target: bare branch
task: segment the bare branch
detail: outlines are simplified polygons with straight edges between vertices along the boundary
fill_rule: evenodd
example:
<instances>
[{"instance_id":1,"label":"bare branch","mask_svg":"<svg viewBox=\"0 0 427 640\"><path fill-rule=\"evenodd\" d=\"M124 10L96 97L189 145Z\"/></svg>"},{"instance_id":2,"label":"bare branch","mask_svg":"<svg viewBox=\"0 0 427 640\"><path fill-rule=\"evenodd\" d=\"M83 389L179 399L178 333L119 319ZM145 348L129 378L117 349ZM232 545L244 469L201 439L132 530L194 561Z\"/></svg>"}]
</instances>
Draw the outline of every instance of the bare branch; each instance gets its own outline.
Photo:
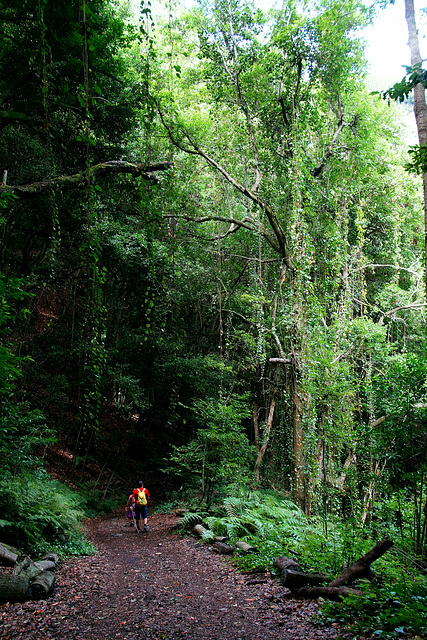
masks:
<instances>
[{"instance_id":1,"label":"bare branch","mask_svg":"<svg viewBox=\"0 0 427 640\"><path fill-rule=\"evenodd\" d=\"M338 125L337 129L334 134L330 143L327 148L322 160L318 166L311 170L311 174L315 177L318 177L322 172L326 164L327 160L333 156L335 149L336 144L340 134L344 127L349 125L343 121L343 114L341 113L338 121Z\"/></svg>"},{"instance_id":2,"label":"bare branch","mask_svg":"<svg viewBox=\"0 0 427 640\"><path fill-rule=\"evenodd\" d=\"M396 265L388 264L380 264L374 263L372 264L368 264L349 271L349 274L357 272L365 269L386 268L392 268L396 270L399 270L406 271L416 276L420 276L419 275L416 271Z\"/></svg>"},{"instance_id":3,"label":"bare branch","mask_svg":"<svg viewBox=\"0 0 427 640\"><path fill-rule=\"evenodd\" d=\"M385 316L389 316L401 310L422 310L426 305L427 307L427 303L415 303L413 304L407 305L403 305L395 308L389 311L384 314Z\"/></svg>"},{"instance_id":4,"label":"bare branch","mask_svg":"<svg viewBox=\"0 0 427 640\"><path fill-rule=\"evenodd\" d=\"M163 162L152 164L142 164L138 165L121 160L119 161L109 161L95 165L90 168L89 174L85 171L69 176L63 176L54 179L28 184L27 185L9 186L4 185L0 186L0 193L7 193L14 194L19 199L28 199L50 194L54 192L62 192L73 189L87 186L93 179L112 174L131 174L134 178L140 177L157 185L158 180L153 173L157 171L163 171L169 169L173 166L171 162Z\"/></svg>"},{"instance_id":5,"label":"bare branch","mask_svg":"<svg viewBox=\"0 0 427 640\"><path fill-rule=\"evenodd\" d=\"M236 180L225 170L223 166L199 147L187 131L181 130L191 147L189 147L176 137L173 125L168 124L162 111L159 104L157 103L159 115L172 144L186 153L202 157L209 165L217 170L234 189L244 195L258 206L266 215L273 232L273 234L263 235L275 251L279 253L286 263L287 267L291 268L291 263L288 245L284 232L275 213L271 207L259 197L257 193L247 188Z\"/></svg>"}]
</instances>

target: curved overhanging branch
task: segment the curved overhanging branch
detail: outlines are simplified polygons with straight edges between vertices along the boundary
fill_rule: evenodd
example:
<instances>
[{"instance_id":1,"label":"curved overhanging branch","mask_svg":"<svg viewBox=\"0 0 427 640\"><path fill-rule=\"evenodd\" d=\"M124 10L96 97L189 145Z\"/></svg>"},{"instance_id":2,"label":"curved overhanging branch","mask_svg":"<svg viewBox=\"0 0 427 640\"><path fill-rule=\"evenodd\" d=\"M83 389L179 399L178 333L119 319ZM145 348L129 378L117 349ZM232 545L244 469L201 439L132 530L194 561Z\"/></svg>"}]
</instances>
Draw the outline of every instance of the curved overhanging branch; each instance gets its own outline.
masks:
<instances>
[{"instance_id":1,"label":"curved overhanging branch","mask_svg":"<svg viewBox=\"0 0 427 640\"><path fill-rule=\"evenodd\" d=\"M412 269L407 268L397 265L390 264L374 263L368 263L370 264L363 265L359 267L349 270L348 274L350 274L367 269L387 268L391 268L400 271L405 271L415 276L420 276L417 272Z\"/></svg>"},{"instance_id":2,"label":"curved overhanging branch","mask_svg":"<svg viewBox=\"0 0 427 640\"><path fill-rule=\"evenodd\" d=\"M56 178L24 185L12 186L4 185L0 186L0 194L8 194L13 195L19 199L29 199L50 194L54 192L62 192L73 189L87 186L94 179L113 174L130 174L135 178L140 177L156 185L159 181L154 174L154 172L167 170L173 167L172 162L162 162L151 164L143 164L137 165L126 161L118 160L113 160L97 164L90 168L89 174L85 171L69 176L63 176Z\"/></svg>"},{"instance_id":3,"label":"curved overhanging branch","mask_svg":"<svg viewBox=\"0 0 427 640\"><path fill-rule=\"evenodd\" d=\"M218 162L197 145L188 132L182 130L183 135L188 143L187 145L177 138L173 126L167 123L159 104L157 103L158 113L165 129L172 144L184 152L191 155L196 155L203 158L207 164L216 169L234 189L246 197L259 207L265 214L271 227L273 234L263 234L269 243L281 256L289 269L291 266L290 255L287 241L282 228L273 209L259 197L257 193L244 186L239 182ZM230 222L229 217L226 221ZM214 219L210 217L206 219Z\"/></svg>"},{"instance_id":4,"label":"curved overhanging branch","mask_svg":"<svg viewBox=\"0 0 427 640\"><path fill-rule=\"evenodd\" d=\"M199 217L192 217L182 213L180 217L188 222L193 222L197 224L213 221L217 221L230 224L229 228L225 233L215 235L214 239L224 238L242 228L252 231L255 229L260 232L263 237L264 237L274 250L279 251L279 246L274 237L262 226L259 229L258 222L249 217L246 217L241 220L227 216L212 215Z\"/></svg>"},{"instance_id":5,"label":"curved overhanging branch","mask_svg":"<svg viewBox=\"0 0 427 640\"><path fill-rule=\"evenodd\" d=\"M419 302L420 303L416 303L405 305L400 306L386 312L383 315L387 317L392 315L397 312L403 310L421 310L427 306L427 303L423 303Z\"/></svg>"},{"instance_id":6,"label":"curved overhanging branch","mask_svg":"<svg viewBox=\"0 0 427 640\"><path fill-rule=\"evenodd\" d=\"M331 141L327 147L323 157L320 163L316 167L311 170L311 174L315 177L319 177L322 173L328 160L333 156L335 151L337 148L337 142L341 132L344 127L349 125L343 121L343 114L341 114L338 121L338 125L336 130L333 136ZM341 148L347 149L345 146L339 147Z\"/></svg>"}]
</instances>

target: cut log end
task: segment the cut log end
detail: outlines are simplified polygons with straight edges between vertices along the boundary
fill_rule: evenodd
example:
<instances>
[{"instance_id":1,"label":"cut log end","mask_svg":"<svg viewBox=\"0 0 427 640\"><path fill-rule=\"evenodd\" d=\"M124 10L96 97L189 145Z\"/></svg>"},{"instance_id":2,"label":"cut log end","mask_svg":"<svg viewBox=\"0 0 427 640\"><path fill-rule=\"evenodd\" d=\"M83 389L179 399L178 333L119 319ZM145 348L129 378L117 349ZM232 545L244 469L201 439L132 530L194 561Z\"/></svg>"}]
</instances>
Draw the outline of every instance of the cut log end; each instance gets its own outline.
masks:
<instances>
[{"instance_id":1,"label":"cut log end","mask_svg":"<svg viewBox=\"0 0 427 640\"><path fill-rule=\"evenodd\" d=\"M28 588L27 595L28 599L44 599L52 590L54 586L55 580L55 574L51 571L45 571L37 576L31 583Z\"/></svg>"},{"instance_id":2,"label":"cut log end","mask_svg":"<svg viewBox=\"0 0 427 640\"><path fill-rule=\"evenodd\" d=\"M226 555L230 555L234 553L236 548L226 543L220 542L216 542L212 545L213 549L219 553Z\"/></svg>"}]
</instances>

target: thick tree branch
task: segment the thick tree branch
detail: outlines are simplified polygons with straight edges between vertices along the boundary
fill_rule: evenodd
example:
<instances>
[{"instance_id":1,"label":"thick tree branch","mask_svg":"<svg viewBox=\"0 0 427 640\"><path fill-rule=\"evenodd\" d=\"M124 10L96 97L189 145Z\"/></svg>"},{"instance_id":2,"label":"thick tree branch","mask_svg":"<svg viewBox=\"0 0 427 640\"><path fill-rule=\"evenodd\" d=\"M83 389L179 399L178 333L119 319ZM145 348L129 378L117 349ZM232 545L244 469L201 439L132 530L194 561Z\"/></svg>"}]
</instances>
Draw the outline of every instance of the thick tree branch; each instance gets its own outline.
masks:
<instances>
[{"instance_id":1,"label":"thick tree branch","mask_svg":"<svg viewBox=\"0 0 427 640\"><path fill-rule=\"evenodd\" d=\"M162 162L148 165L146 164L137 165L126 161L117 161L113 160L98 164L90 168L89 174L85 171L69 176L63 176L53 179L24 185L12 186L0 186L0 194L5 193L13 194L19 199L28 199L41 196L48 195L54 192L62 192L73 189L87 186L91 180L113 174L131 174L134 178L140 177L157 185L158 180L153 173L159 171L163 171L169 169L173 166L171 162Z\"/></svg>"},{"instance_id":2,"label":"thick tree branch","mask_svg":"<svg viewBox=\"0 0 427 640\"><path fill-rule=\"evenodd\" d=\"M349 270L349 274L357 272L366 269L386 268L390 268L401 271L400 270L408 272L416 276L420 275L414 270L397 265L388 264L374 263L371 264L367 264L357 268Z\"/></svg>"},{"instance_id":3,"label":"thick tree branch","mask_svg":"<svg viewBox=\"0 0 427 640\"><path fill-rule=\"evenodd\" d=\"M196 155L203 158L209 165L217 170L234 189L242 194L257 205L266 215L273 232L273 234L263 235L275 251L279 253L284 260L288 268L291 268L291 263L287 241L285 235L276 215L272 208L259 197L258 195L241 184L236 180L226 171L222 165L200 148L187 132L183 131L184 136L189 143L190 147L177 138L175 131L173 126L167 123L159 104L157 102L158 112L164 127L172 144L184 152L192 155Z\"/></svg>"},{"instance_id":4,"label":"thick tree branch","mask_svg":"<svg viewBox=\"0 0 427 640\"><path fill-rule=\"evenodd\" d=\"M407 305L403 305L395 308L385 313L384 312L384 316L390 316L399 311L404 310L421 310L425 307L427 306L427 303L423 303L419 302L420 303L415 303Z\"/></svg>"},{"instance_id":5,"label":"thick tree branch","mask_svg":"<svg viewBox=\"0 0 427 640\"><path fill-rule=\"evenodd\" d=\"M280 364L291 364L294 362L293 359L289 358L269 358L269 362L275 364L273 363Z\"/></svg>"},{"instance_id":6,"label":"thick tree branch","mask_svg":"<svg viewBox=\"0 0 427 640\"><path fill-rule=\"evenodd\" d=\"M372 573L370 566L373 562L380 558L385 552L393 546L392 540L386 536L385 538L378 543L370 550L349 567L343 570L341 574L331 582L328 585L328 587L336 587L350 584L361 577L365 577L370 578Z\"/></svg>"},{"instance_id":7,"label":"thick tree branch","mask_svg":"<svg viewBox=\"0 0 427 640\"><path fill-rule=\"evenodd\" d=\"M346 124L343 119L343 114L341 114L338 121L338 125L337 129L334 134L330 143L327 148L322 160L318 166L311 170L311 174L315 177L318 177L322 172L325 166L327 161L333 156L337 141L342 130Z\"/></svg>"},{"instance_id":8,"label":"thick tree branch","mask_svg":"<svg viewBox=\"0 0 427 640\"><path fill-rule=\"evenodd\" d=\"M201 223L212 221L218 221L231 224L229 228L226 232L214 236L215 240L224 238L242 228L252 231L255 229L260 231L261 235L268 241L271 246L277 250L277 243L271 234L262 225L260 229L257 222L258 222L247 216L241 220L235 218L224 216L215 215L209 216L197 217L197 218L183 214L180 216L188 222Z\"/></svg>"}]
</instances>

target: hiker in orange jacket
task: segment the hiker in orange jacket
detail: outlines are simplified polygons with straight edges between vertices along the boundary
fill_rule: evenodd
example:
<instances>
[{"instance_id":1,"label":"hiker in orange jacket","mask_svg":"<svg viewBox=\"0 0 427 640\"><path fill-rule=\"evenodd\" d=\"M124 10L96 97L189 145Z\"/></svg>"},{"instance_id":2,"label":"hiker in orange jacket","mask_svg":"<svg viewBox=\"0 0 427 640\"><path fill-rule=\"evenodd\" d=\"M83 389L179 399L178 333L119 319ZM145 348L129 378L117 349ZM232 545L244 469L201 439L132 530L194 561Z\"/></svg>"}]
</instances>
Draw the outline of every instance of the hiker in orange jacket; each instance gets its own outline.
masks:
<instances>
[{"instance_id":1,"label":"hiker in orange jacket","mask_svg":"<svg viewBox=\"0 0 427 640\"><path fill-rule=\"evenodd\" d=\"M144 531L147 532L148 531L147 522L148 514L148 510L147 505L149 497L149 492L144 486L142 481L139 481L137 489L136 487L132 493L132 497L134 504L134 510L137 530L138 534L141 530L140 525L142 518L143 522Z\"/></svg>"}]
</instances>

